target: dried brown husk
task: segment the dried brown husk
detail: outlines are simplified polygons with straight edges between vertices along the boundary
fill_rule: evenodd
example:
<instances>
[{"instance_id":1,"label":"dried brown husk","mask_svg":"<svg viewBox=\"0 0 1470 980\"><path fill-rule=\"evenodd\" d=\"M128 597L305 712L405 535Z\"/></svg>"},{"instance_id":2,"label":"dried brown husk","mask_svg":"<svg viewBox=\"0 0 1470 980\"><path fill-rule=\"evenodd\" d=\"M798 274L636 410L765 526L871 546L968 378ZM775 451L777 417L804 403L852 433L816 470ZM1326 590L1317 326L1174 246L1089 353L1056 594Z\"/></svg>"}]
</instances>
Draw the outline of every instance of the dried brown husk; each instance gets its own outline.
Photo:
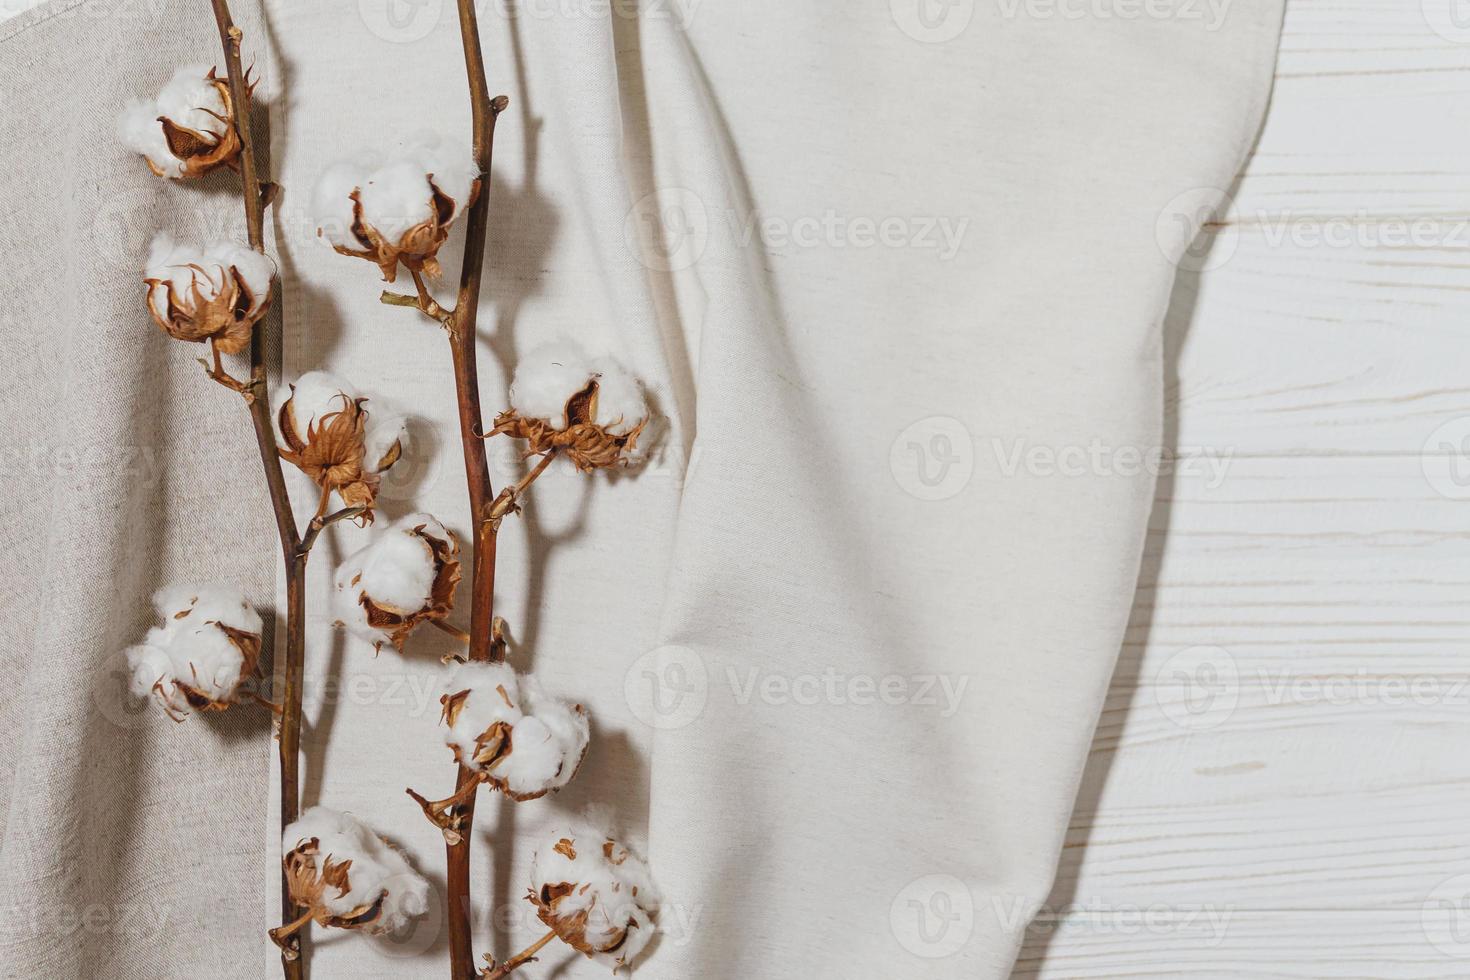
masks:
<instances>
[{"instance_id":1,"label":"dried brown husk","mask_svg":"<svg viewBox=\"0 0 1470 980\"><path fill-rule=\"evenodd\" d=\"M638 439L648 422L646 417L625 434L614 434L607 426L595 424L599 384L596 378L591 378L585 387L569 398L564 409L564 428L554 428L548 420L523 416L513 408L501 412L497 417L491 434L503 434L528 441L527 455L540 455L554 451L570 459L579 470L586 471L626 464L636 449Z\"/></svg>"},{"instance_id":2,"label":"dried brown husk","mask_svg":"<svg viewBox=\"0 0 1470 980\"><path fill-rule=\"evenodd\" d=\"M241 353L248 347L253 327L267 312L270 301L269 291L264 297L256 297L239 271L233 265L224 270L223 283L211 298L205 293L200 280L213 285L207 270L196 264L190 264L196 274L188 291L181 295L170 280L146 278L148 307L156 323L173 338L191 342L212 341L215 349L228 354ZM153 301L154 290L161 285L166 288L167 314L161 316Z\"/></svg>"},{"instance_id":3,"label":"dried brown husk","mask_svg":"<svg viewBox=\"0 0 1470 980\"><path fill-rule=\"evenodd\" d=\"M283 857L282 863L288 894L297 905L311 913L312 920L325 927L354 930L371 929L381 915L387 894L380 895L374 902L356 907L345 914L334 914L325 907L325 900L329 887L339 896L350 890L351 860L333 861L330 855L321 855L319 838L311 838L301 842ZM281 943L272 929L272 938Z\"/></svg>"},{"instance_id":4,"label":"dried brown husk","mask_svg":"<svg viewBox=\"0 0 1470 980\"><path fill-rule=\"evenodd\" d=\"M298 432L292 416L292 399L286 399L279 412L278 423L286 447L281 450L282 458L305 472L321 489L337 491L346 507L366 507L361 519L363 523L370 523L380 481L378 473L367 469L364 464L367 411L363 406L366 399L351 399L343 395L343 409L323 416L305 434ZM375 462L379 471L391 465L398 458L401 448L396 442L383 459Z\"/></svg>"},{"instance_id":5,"label":"dried brown husk","mask_svg":"<svg viewBox=\"0 0 1470 980\"><path fill-rule=\"evenodd\" d=\"M447 537L442 539L426 531L426 525L418 525L410 532L426 541L431 551L435 567L435 575L429 600L425 606L416 610L403 610L377 601L364 592L359 595L359 601L364 608L369 625L389 633L392 645L401 652L408 636L418 625L430 621L443 621L453 609L453 598L462 574L458 542L453 533L446 530ZM359 585L360 573L350 581L354 588Z\"/></svg>"},{"instance_id":6,"label":"dried brown husk","mask_svg":"<svg viewBox=\"0 0 1470 980\"><path fill-rule=\"evenodd\" d=\"M159 119L170 152L181 162L181 178L199 177L221 166L235 167L242 146L237 128L240 115L236 111L227 79L219 78L212 66L205 80L213 85L220 97L225 108L224 114L200 108L225 124L225 132L220 135L183 126L161 115ZM247 80L245 115L248 116L250 98L257 84ZM163 169L145 157L150 168L158 176L168 176Z\"/></svg>"},{"instance_id":7,"label":"dried brown husk","mask_svg":"<svg viewBox=\"0 0 1470 980\"><path fill-rule=\"evenodd\" d=\"M433 279L441 278L442 270L436 255L448 237L450 228L457 213L463 213L473 204L480 191L481 182L478 178L472 182L468 200L457 210L458 203L438 187L430 173L426 177L430 192L430 217L408 229L396 240L389 240L364 218L360 186L349 195L353 203L353 221L351 232L361 245L360 250L334 243L334 249L341 254L366 259L377 264L387 282L395 282L400 261L411 272Z\"/></svg>"}]
</instances>

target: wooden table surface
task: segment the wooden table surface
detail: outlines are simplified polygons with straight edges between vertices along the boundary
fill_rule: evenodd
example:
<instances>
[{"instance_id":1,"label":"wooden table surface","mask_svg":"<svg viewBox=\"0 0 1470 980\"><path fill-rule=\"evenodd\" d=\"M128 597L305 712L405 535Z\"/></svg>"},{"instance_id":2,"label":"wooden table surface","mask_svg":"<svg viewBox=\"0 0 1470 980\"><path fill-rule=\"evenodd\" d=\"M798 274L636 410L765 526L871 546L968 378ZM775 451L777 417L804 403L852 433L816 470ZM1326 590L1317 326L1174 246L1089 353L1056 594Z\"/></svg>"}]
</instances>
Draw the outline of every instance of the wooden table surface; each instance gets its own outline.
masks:
<instances>
[{"instance_id":1,"label":"wooden table surface","mask_svg":"<svg viewBox=\"0 0 1470 980\"><path fill-rule=\"evenodd\" d=\"M1098 732L1055 889L1027 944L1015 977L1470 977L1470 456L1470 97L1470 3L1445 0L1289 0L1273 102L1263 134L1198 274L1182 274L1168 318L1171 434L1185 455L1209 448L1225 460L1223 480L1197 463L1162 481L1127 640Z\"/></svg>"}]
</instances>

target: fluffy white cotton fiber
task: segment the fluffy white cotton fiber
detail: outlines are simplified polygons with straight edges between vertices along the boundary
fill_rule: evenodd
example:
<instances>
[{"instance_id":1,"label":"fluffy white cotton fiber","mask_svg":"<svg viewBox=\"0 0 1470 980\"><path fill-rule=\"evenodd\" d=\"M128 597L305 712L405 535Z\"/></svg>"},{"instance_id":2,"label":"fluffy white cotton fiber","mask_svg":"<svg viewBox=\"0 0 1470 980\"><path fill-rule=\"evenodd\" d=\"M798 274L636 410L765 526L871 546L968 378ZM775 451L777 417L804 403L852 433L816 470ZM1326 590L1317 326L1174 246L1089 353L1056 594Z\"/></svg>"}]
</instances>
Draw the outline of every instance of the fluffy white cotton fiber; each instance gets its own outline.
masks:
<instances>
[{"instance_id":1,"label":"fluffy white cotton fiber","mask_svg":"<svg viewBox=\"0 0 1470 980\"><path fill-rule=\"evenodd\" d=\"M283 852L289 852L313 838L318 841L317 870L321 870L328 858L334 863L351 862L348 872L348 889L344 891L327 886L320 903L331 915L342 916L383 899L381 914L366 930L373 933L391 932L428 910L429 884L410 866L405 858L370 828L352 815L318 805L308 810L285 829L282 839Z\"/></svg>"},{"instance_id":2,"label":"fluffy white cotton fiber","mask_svg":"<svg viewBox=\"0 0 1470 980\"><path fill-rule=\"evenodd\" d=\"M189 713L190 705L179 685L183 685L214 702L225 703L233 700L246 666L246 653L220 626L250 634L258 641L263 622L239 590L224 585L195 587L171 586L157 592L152 601L164 625L150 629L142 643L125 651L131 672L130 689L139 696L156 695L172 717L181 718Z\"/></svg>"},{"instance_id":3,"label":"fluffy white cotton fiber","mask_svg":"<svg viewBox=\"0 0 1470 980\"><path fill-rule=\"evenodd\" d=\"M563 339L536 347L518 362L510 392L510 404L521 416L546 420L554 429L566 428L566 402L594 378L598 380L597 410L593 422L615 435L623 435L635 428L649 413L640 384L619 363L609 357L590 358L575 341Z\"/></svg>"},{"instance_id":4,"label":"fluffy white cotton fiber","mask_svg":"<svg viewBox=\"0 0 1470 980\"><path fill-rule=\"evenodd\" d=\"M383 163L374 158L336 164L323 172L314 189L312 211L321 234L332 244L357 251L368 245L353 234L354 210L351 194L358 190L363 220L390 242L397 242L407 231L424 222L435 220L434 188L454 203L447 224L459 216L466 207L478 169L470 150L465 144L424 135Z\"/></svg>"},{"instance_id":5,"label":"fluffy white cotton fiber","mask_svg":"<svg viewBox=\"0 0 1470 980\"><path fill-rule=\"evenodd\" d=\"M133 101L119 119L118 136L127 147L143 155L165 176L178 177L183 175L184 163L170 151L160 120L164 116L178 126L219 137L229 130L224 118L226 106L216 86L207 79L211 67L203 64L180 67L153 101Z\"/></svg>"},{"instance_id":6,"label":"fluffy white cotton fiber","mask_svg":"<svg viewBox=\"0 0 1470 980\"><path fill-rule=\"evenodd\" d=\"M394 642L394 630L371 624L364 596L380 609L405 617L420 612L431 604L439 567L427 536L443 541L453 540L450 532L430 514L421 513L408 515L380 533L366 546L348 557L336 572L332 597L333 614L350 632L377 647Z\"/></svg>"},{"instance_id":7,"label":"fluffy white cotton fiber","mask_svg":"<svg viewBox=\"0 0 1470 980\"><path fill-rule=\"evenodd\" d=\"M161 232L152 240L144 277L158 282L149 293L149 304L161 319L169 318L169 291L171 286L176 302L191 303L196 284L205 300L214 299L226 286L235 270L251 294L251 315L268 300L274 266L266 256L251 249L231 242L220 242L202 248L176 242L166 233Z\"/></svg>"},{"instance_id":8,"label":"fluffy white cotton fiber","mask_svg":"<svg viewBox=\"0 0 1470 980\"><path fill-rule=\"evenodd\" d=\"M600 828L582 822L553 833L534 856L532 867L532 896L542 920L579 948L592 950L588 956L615 969L633 961L653 937L659 895L647 865Z\"/></svg>"},{"instance_id":9,"label":"fluffy white cotton fiber","mask_svg":"<svg viewBox=\"0 0 1470 980\"><path fill-rule=\"evenodd\" d=\"M472 662L460 666L445 687L448 693L469 692L453 721L445 741L471 769L486 773L513 795L523 797L535 796L566 785L575 773L586 750L591 732L587 715L579 705L569 705L546 694L536 677L518 675L508 665ZM475 761L477 739L499 722L510 726L509 752L486 767Z\"/></svg>"}]
</instances>

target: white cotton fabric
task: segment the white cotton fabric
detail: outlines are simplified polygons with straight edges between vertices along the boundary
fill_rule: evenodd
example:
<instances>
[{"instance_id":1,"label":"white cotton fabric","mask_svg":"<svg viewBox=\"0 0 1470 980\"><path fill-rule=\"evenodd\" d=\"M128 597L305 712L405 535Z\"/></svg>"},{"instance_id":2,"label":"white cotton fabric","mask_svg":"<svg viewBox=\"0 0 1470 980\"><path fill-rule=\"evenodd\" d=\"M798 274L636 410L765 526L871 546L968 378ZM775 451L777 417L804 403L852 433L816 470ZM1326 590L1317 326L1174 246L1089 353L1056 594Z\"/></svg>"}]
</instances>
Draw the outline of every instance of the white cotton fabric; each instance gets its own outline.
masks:
<instances>
[{"instance_id":1,"label":"white cotton fabric","mask_svg":"<svg viewBox=\"0 0 1470 980\"><path fill-rule=\"evenodd\" d=\"M288 851L311 839L318 840L318 871L329 858L334 863L350 861L347 891L326 888L323 897L323 906L334 915L343 916L383 899L381 914L366 931L377 933L392 932L427 911L430 892L428 882L413 869L401 853L355 816L317 805L305 811L298 820L289 825L282 834L282 851Z\"/></svg>"},{"instance_id":2,"label":"white cotton fabric","mask_svg":"<svg viewBox=\"0 0 1470 980\"><path fill-rule=\"evenodd\" d=\"M179 177L183 171L183 162L170 151L159 119L166 118L181 127L218 136L226 134L227 126L221 117L225 116L225 104L217 88L206 79L211 67L208 63L179 67L154 99L134 100L125 108L118 121L118 138L130 149L146 157L168 176Z\"/></svg>"},{"instance_id":3,"label":"white cotton fabric","mask_svg":"<svg viewBox=\"0 0 1470 980\"><path fill-rule=\"evenodd\" d=\"M221 626L260 636L263 621L239 590L223 585L171 586L160 590L153 596L153 605L163 625L150 628L142 643L126 650L132 693L140 697L156 696L176 718L189 715L191 708L174 683L179 680L215 701L230 700L242 681L243 653Z\"/></svg>"},{"instance_id":4,"label":"white cotton fabric","mask_svg":"<svg viewBox=\"0 0 1470 980\"><path fill-rule=\"evenodd\" d=\"M218 242L202 248L177 242L166 232L158 232L151 245L144 273L146 279L159 281L149 292L149 303L158 316L167 319L169 308L169 288L173 290L176 301L192 304L195 286L206 301L217 296L236 271L250 292L252 314L269 300L270 284L274 269L270 259L248 247L229 242Z\"/></svg>"},{"instance_id":5,"label":"white cotton fabric","mask_svg":"<svg viewBox=\"0 0 1470 980\"><path fill-rule=\"evenodd\" d=\"M1232 5L1218 26L1184 18L1047 18L982 4L931 5L969 20L925 20L917 3L550 5L512 21L501 4L478 5L492 91L512 98L498 125L479 350L487 429L523 356L560 336L615 358L642 382L666 434L643 469L587 476L550 468L502 529L496 610L509 621L512 664L587 707L598 728L580 774L553 797L520 805L481 793L472 844L476 953L506 957L543 935L524 900L533 854L569 811L606 801L658 878L663 935L638 959L637 980L739 980L770 975L995 980L1009 975L1023 935L1022 910L1045 900L1131 603L1153 481L1111 472L1063 478L1002 465L1018 447L1157 446L1164 374L1159 327L1175 277L1156 224L1181 192L1229 186L1261 123L1281 10L1279 0ZM183 726L118 708L128 675L117 644L153 625L147 597L167 581L231 580L280 619L277 545L241 400L202 379L195 348L173 343L149 322L136 277L157 228L184 242L245 238L230 172L186 184L156 179L108 130L131 98L153 99L177 66L214 56L218 34L197 2L161 0L158 17L93 19L78 0L55 0L0 27L0 186L14 219L1 225L0 331L11 354L0 407L17 438L77 453L11 469L2 506L12 562L0 600L21 641L2 649L0 908L166 908L166 927L57 935L23 916L0 936L0 962L22 977L278 976L279 963L261 932L277 915L269 726L234 710ZM271 340L284 378L330 369L414 414L414 448L383 482L383 521L427 509L468 540L469 515L443 329L411 310L383 306L379 270L335 253L318 235L308 199L320 174L356 146L390 157L416 128L467 137L469 112L453 4L416 4L407 20L350 0L232 5L261 78L282 209L269 223L285 286ZM335 561L366 543L372 530L337 526L312 559L303 800L365 815L441 882L444 840L402 790L443 798L454 788L432 673L457 644L352 657L328 607ZM311 976L380 979L443 974L443 918L430 915L394 946L349 935L310 945ZM975 912L947 955L933 958L901 915L937 877ZM569 980L606 978L606 967L553 947L535 967ZM515 446L490 442L498 489L525 471ZM463 237L457 227L441 256L451 286ZM906 691L897 705L862 697L865 683ZM796 698L831 673L840 697ZM289 471L303 524L317 501ZM865 232L899 219L899 245ZM208 854L209 874L179 856Z\"/></svg>"},{"instance_id":6,"label":"white cotton fabric","mask_svg":"<svg viewBox=\"0 0 1470 980\"><path fill-rule=\"evenodd\" d=\"M520 676L506 664L466 663L457 669L443 692L448 696L463 691L469 692L456 721L449 729L445 741L471 769L502 779L513 794L528 795L558 789L572 780L588 747L590 728L586 712L573 705L548 696L535 676ZM474 761L477 739L498 722L511 726L511 749L506 758L488 768Z\"/></svg>"},{"instance_id":7,"label":"white cotton fabric","mask_svg":"<svg viewBox=\"0 0 1470 980\"><path fill-rule=\"evenodd\" d=\"M565 409L568 400L586 387L589 381L596 377L599 384L597 410L593 421L615 435L627 434L648 416L648 409L641 386L625 368L610 356L592 358L574 341L563 338L535 348L518 360L509 394L510 405L522 415L548 421L554 429L563 430L567 424Z\"/></svg>"}]
</instances>

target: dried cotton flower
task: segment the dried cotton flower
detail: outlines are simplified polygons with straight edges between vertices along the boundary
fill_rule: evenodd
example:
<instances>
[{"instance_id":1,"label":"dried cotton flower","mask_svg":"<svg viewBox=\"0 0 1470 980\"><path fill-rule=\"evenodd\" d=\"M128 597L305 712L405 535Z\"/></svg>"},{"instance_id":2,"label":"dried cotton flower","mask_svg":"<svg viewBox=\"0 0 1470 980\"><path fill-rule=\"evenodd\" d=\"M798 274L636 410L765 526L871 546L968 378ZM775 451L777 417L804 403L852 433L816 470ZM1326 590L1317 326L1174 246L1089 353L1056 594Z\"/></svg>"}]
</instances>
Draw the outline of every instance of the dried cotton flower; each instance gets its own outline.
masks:
<instances>
[{"instance_id":1,"label":"dried cotton flower","mask_svg":"<svg viewBox=\"0 0 1470 980\"><path fill-rule=\"evenodd\" d=\"M322 174L313 193L313 208L319 235L331 243L338 252L376 262L388 282L395 281L399 262L414 273L438 279L441 270L436 256L455 220L471 205L480 188L478 167L468 146L435 137L423 137L384 163L371 159L336 164Z\"/></svg>"},{"instance_id":2,"label":"dried cotton flower","mask_svg":"<svg viewBox=\"0 0 1470 980\"><path fill-rule=\"evenodd\" d=\"M314 371L300 377L276 410L277 433L282 458L301 469L327 494L336 491L346 507L364 506L363 523L371 521L381 474L397 462L402 450L403 418L393 416L381 418L371 415L365 406L366 400L344 381L326 372Z\"/></svg>"},{"instance_id":3,"label":"dried cotton flower","mask_svg":"<svg viewBox=\"0 0 1470 980\"><path fill-rule=\"evenodd\" d=\"M220 711L237 702L242 682L255 671L261 647L262 621L239 590L219 585L198 587L168 587L155 594L152 602L165 625L149 629L143 642L125 652L131 673L130 689L139 696L156 695L171 719L181 721L192 711Z\"/></svg>"},{"instance_id":4,"label":"dried cotton flower","mask_svg":"<svg viewBox=\"0 0 1470 980\"><path fill-rule=\"evenodd\" d=\"M652 939L659 897L647 865L609 835L586 825L553 834L550 844L536 851L531 870L532 884L529 900L535 905L538 917L563 941L589 957L616 970L631 963Z\"/></svg>"},{"instance_id":5,"label":"dried cotton flower","mask_svg":"<svg viewBox=\"0 0 1470 980\"><path fill-rule=\"evenodd\" d=\"M237 354L248 348L252 329L265 313L269 304L273 266L267 257L251 249L227 242L200 248L176 243L165 233L157 234L152 243L144 279L148 287L147 303L157 324L173 338L194 342L211 341L219 352Z\"/></svg>"},{"instance_id":6,"label":"dried cotton flower","mask_svg":"<svg viewBox=\"0 0 1470 980\"><path fill-rule=\"evenodd\" d=\"M537 347L518 363L510 392L510 408L497 417L494 432L529 441L529 454L562 453L583 471L626 463L636 448L637 440L649 420L649 410L639 383L617 362L607 357L591 358L575 343L565 340Z\"/></svg>"},{"instance_id":7,"label":"dried cotton flower","mask_svg":"<svg viewBox=\"0 0 1470 980\"><path fill-rule=\"evenodd\" d=\"M173 178L198 177L222 165L234 167L241 146L236 127L236 114L227 80L217 77L215 68L203 65L181 67L153 101L133 101L119 119L118 136L127 147L143 155L155 175Z\"/></svg>"},{"instance_id":8,"label":"dried cotton flower","mask_svg":"<svg viewBox=\"0 0 1470 980\"><path fill-rule=\"evenodd\" d=\"M589 743L590 727L586 710L581 704L570 704L548 696L534 676L520 675L504 663L469 662L459 666L446 685L447 693L442 696L443 722L449 727L445 739L457 762L469 769L475 778L446 800L430 801L412 790L407 791L452 844L459 839L458 806L473 795L479 783L487 783L519 802L534 800L568 784L580 767Z\"/></svg>"},{"instance_id":9,"label":"dried cotton flower","mask_svg":"<svg viewBox=\"0 0 1470 980\"><path fill-rule=\"evenodd\" d=\"M386 643L401 651L408 634L422 622L442 621L452 609L454 593L461 576L458 542L452 533L429 514L414 514L397 521L366 546L346 559L336 573L332 601L339 624L379 649Z\"/></svg>"},{"instance_id":10,"label":"dried cotton flower","mask_svg":"<svg viewBox=\"0 0 1470 980\"><path fill-rule=\"evenodd\" d=\"M296 949L291 937L310 920L326 927L359 930L372 934L390 933L428 910L429 884L411 868L404 856L354 816L322 806L309 809L285 829L282 836L283 866L289 896L304 912L296 922L270 931L271 938L293 959Z\"/></svg>"},{"instance_id":11,"label":"dried cotton flower","mask_svg":"<svg viewBox=\"0 0 1470 980\"><path fill-rule=\"evenodd\" d=\"M442 696L443 720L450 730L445 738L457 761L517 801L533 800L567 784L577 772L588 747L590 731L586 709L580 704L568 704L547 695L534 675L520 675L503 663L470 662L460 666L447 685L451 693Z\"/></svg>"}]
</instances>

